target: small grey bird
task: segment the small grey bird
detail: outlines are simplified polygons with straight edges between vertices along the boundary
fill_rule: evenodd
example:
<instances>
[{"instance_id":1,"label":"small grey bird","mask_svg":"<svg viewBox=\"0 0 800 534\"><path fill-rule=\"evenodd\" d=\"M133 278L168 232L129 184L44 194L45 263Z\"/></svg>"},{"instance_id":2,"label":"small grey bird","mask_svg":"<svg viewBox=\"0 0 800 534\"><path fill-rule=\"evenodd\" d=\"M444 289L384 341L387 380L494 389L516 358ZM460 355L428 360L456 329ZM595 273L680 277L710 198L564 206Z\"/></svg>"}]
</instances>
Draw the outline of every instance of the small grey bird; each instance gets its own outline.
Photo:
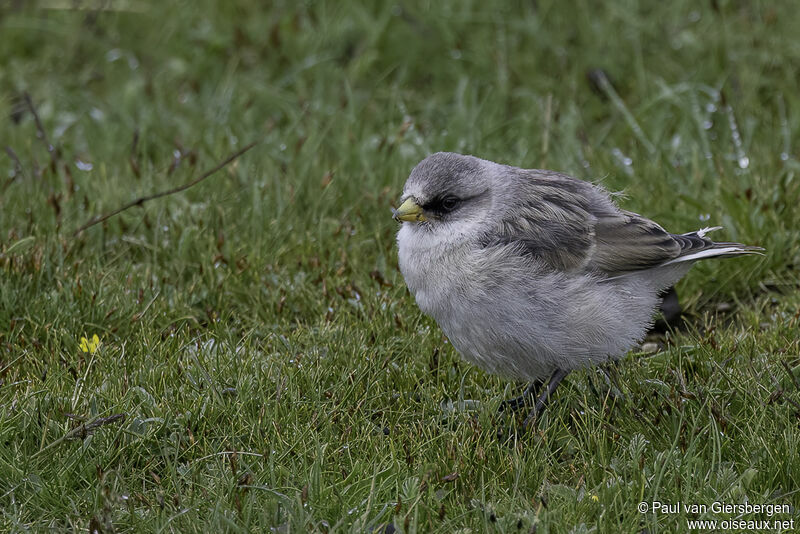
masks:
<instances>
[{"instance_id":1,"label":"small grey bird","mask_svg":"<svg viewBox=\"0 0 800 534\"><path fill-rule=\"evenodd\" d=\"M762 248L733 243L715 243L705 236L713 227L678 235L637 214L619 209L603 188L554 171L521 169L465 155L441 152L425 158L413 170L404 187L400 207L393 211L395 220L403 222L397 236L400 269L420 309L434 318L457 350L466 359L491 373L531 382L519 402L541 390L548 375L550 379L523 425L526 429L541 412L561 380L574 369L618 359L644 337L659 301L659 293L679 280L698 259L760 252Z\"/></svg>"}]
</instances>

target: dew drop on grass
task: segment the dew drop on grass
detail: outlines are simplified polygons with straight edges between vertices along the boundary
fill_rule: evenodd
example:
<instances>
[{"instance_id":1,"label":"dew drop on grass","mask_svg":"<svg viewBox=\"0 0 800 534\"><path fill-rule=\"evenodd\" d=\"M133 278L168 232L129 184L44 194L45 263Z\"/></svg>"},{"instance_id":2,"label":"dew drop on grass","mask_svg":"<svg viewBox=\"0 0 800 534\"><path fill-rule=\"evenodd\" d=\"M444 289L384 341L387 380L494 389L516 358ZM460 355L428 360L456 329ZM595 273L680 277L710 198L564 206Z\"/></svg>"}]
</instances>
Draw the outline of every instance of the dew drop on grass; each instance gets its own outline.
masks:
<instances>
[{"instance_id":1,"label":"dew drop on grass","mask_svg":"<svg viewBox=\"0 0 800 534\"><path fill-rule=\"evenodd\" d=\"M625 172L629 176L633 174L633 170L632 168L633 162L632 158L627 156L618 148L612 149L612 154L618 162L622 165Z\"/></svg>"},{"instance_id":2,"label":"dew drop on grass","mask_svg":"<svg viewBox=\"0 0 800 534\"><path fill-rule=\"evenodd\" d=\"M106 53L105 57L108 62L113 62L121 58L123 54L121 50L117 48L110 50Z\"/></svg>"},{"instance_id":3,"label":"dew drop on grass","mask_svg":"<svg viewBox=\"0 0 800 534\"><path fill-rule=\"evenodd\" d=\"M93 168L93 164L90 162L85 162L77 158L76 162L76 166L79 170L86 171L91 171Z\"/></svg>"},{"instance_id":4,"label":"dew drop on grass","mask_svg":"<svg viewBox=\"0 0 800 534\"><path fill-rule=\"evenodd\" d=\"M629 157L624 155L620 149L616 148L612 150L612 152L624 166L632 166L633 160Z\"/></svg>"},{"instance_id":5,"label":"dew drop on grass","mask_svg":"<svg viewBox=\"0 0 800 534\"><path fill-rule=\"evenodd\" d=\"M746 155L743 147L743 143L735 117L732 106L727 106L726 109L728 115L731 138L735 151L738 165L740 169L748 169L750 161Z\"/></svg>"}]
</instances>

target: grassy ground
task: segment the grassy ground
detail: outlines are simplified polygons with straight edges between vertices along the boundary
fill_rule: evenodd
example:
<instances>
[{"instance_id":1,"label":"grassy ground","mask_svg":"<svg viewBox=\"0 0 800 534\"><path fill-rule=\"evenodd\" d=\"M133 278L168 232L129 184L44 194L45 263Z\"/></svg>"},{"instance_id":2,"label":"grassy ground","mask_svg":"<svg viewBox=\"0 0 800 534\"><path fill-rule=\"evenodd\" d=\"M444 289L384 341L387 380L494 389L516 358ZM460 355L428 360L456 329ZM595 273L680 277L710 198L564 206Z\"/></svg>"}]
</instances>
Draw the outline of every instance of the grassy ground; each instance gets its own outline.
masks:
<instances>
[{"instance_id":1,"label":"grassy ground","mask_svg":"<svg viewBox=\"0 0 800 534\"><path fill-rule=\"evenodd\" d=\"M407 2L367 8L360 2L276 2L268 9L255 2L114 2L114 11L73 10L74 3L49 0L39 4L0 3L0 313L0 530L353 532L493 532L649 532L686 530L686 518L800 520L797 513L639 513L638 502L800 504L800 367L799 350L800 182L798 178L800 14L792 2L522 2L501 9L484 2ZM499 402L522 387L490 376L459 360L434 323L418 311L397 270L391 207L414 163L434 150L457 150L516 165L558 169L624 192L623 207L648 215L677 233L719 223L718 237L766 247L766 257L707 262L678 286L688 325L662 339L657 354L633 354L619 367L625 398L614 398L597 371L575 372L535 431L517 442L495 436L511 422L495 415ZM183 193L154 200L73 237L85 221L134 198L184 183L252 140L260 145L207 181ZM23 95L28 92L53 150L49 153ZM83 353L79 340L98 334L98 350Z\"/></svg>"}]
</instances>

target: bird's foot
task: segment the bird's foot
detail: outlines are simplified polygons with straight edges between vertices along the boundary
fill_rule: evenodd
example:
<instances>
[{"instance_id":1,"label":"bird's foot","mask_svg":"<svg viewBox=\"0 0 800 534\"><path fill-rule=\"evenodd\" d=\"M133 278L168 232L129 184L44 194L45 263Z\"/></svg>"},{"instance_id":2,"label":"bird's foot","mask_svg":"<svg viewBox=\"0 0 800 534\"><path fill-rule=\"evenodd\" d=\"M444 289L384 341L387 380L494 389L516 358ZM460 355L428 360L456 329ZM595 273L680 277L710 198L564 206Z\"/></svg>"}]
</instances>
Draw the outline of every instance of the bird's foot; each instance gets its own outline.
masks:
<instances>
[{"instance_id":1,"label":"bird's foot","mask_svg":"<svg viewBox=\"0 0 800 534\"><path fill-rule=\"evenodd\" d=\"M523 392L522 394L516 397L502 401L498 409L498 412L508 411L515 412L527 404L533 404L531 402L536 395L543 384L543 380L537 380L530 383Z\"/></svg>"}]
</instances>

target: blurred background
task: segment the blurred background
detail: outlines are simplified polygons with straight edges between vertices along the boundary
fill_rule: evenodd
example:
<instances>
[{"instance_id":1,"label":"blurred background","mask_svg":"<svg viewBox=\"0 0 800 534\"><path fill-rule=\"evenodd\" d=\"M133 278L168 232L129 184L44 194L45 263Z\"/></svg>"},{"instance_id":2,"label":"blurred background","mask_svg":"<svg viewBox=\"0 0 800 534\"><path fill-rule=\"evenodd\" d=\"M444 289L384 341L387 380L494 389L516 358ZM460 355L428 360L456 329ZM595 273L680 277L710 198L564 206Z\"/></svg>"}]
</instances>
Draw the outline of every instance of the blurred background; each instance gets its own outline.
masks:
<instances>
[{"instance_id":1,"label":"blurred background","mask_svg":"<svg viewBox=\"0 0 800 534\"><path fill-rule=\"evenodd\" d=\"M797 75L800 46L793 33L797 20L788 3L729 2L609 3L512 2L499 6L467 2L400 3L365 6L358 2L184 2L9 2L2 9L0 96L3 147L4 184L0 226L5 241L57 229L67 234L87 218L138 196L181 182L249 141L261 143L236 168L184 196L146 207L145 215L175 219L158 238L178 242L187 225L211 238L225 230L229 248L246 247L262 261L281 247L301 247L311 239L328 240L341 225L359 228L355 238L380 236L380 243L345 245L384 270L394 226L386 215L412 165L434 150L452 150L524 167L553 168L625 193L624 207L646 214L676 232L720 224L726 231L716 237L764 245L773 251L753 276L776 275L797 258L794 204L797 199ZM58 161L51 163L23 97L32 96ZM721 291L754 284L744 276L726 276L718 290L701 277L692 290ZM132 212L110 223L114 236L121 225L140 225L142 212ZM724 262L723 274L739 268ZM97 228L84 239L99 239Z\"/></svg>"}]
</instances>

